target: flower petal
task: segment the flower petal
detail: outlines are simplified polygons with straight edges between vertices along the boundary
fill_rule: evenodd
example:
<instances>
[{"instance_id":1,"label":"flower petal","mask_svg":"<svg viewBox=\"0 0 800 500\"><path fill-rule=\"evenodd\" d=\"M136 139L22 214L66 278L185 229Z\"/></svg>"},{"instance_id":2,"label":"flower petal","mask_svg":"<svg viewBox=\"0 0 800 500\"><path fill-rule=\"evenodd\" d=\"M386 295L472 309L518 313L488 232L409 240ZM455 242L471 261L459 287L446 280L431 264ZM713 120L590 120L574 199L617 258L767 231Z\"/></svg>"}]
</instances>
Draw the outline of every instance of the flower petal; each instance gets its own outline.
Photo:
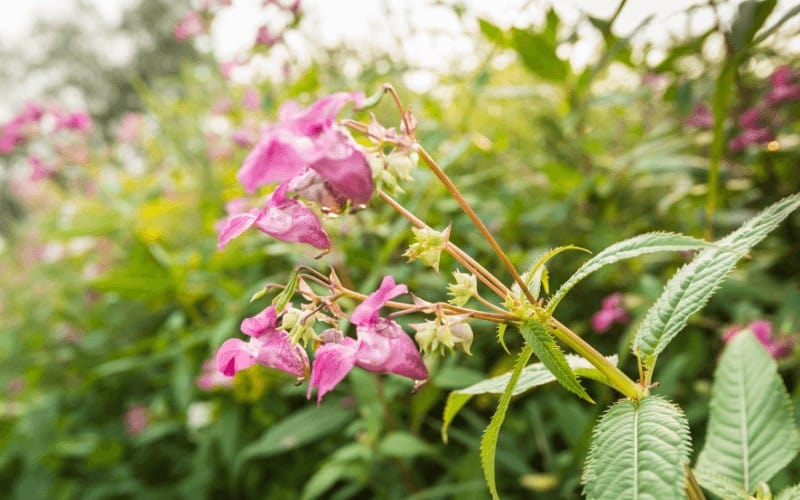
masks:
<instances>
[{"instance_id":1,"label":"flower petal","mask_svg":"<svg viewBox=\"0 0 800 500\"><path fill-rule=\"evenodd\" d=\"M264 366L277 369L293 375L300 379L307 378L310 364L306 351L298 345L293 345L285 331L279 330L275 330L272 334L264 337L257 356L256 361L260 364Z\"/></svg>"},{"instance_id":2,"label":"flower petal","mask_svg":"<svg viewBox=\"0 0 800 500\"><path fill-rule=\"evenodd\" d=\"M274 305L270 305L255 316L244 319L241 324L241 331L246 334L252 337L257 338L272 331L276 331L274 327L275 327L277 320L277 316Z\"/></svg>"},{"instance_id":3,"label":"flower petal","mask_svg":"<svg viewBox=\"0 0 800 500\"><path fill-rule=\"evenodd\" d=\"M247 348L248 344L240 339L232 338L225 341L218 350L216 359L218 370L226 376L233 376L239 371L246 369L254 363L255 359Z\"/></svg>"},{"instance_id":4,"label":"flower petal","mask_svg":"<svg viewBox=\"0 0 800 500\"><path fill-rule=\"evenodd\" d=\"M301 136L297 136L285 130L270 128L266 132L247 156L237 174L237 179L244 185L248 192L253 193L260 186L277 182L284 182L301 173L306 166L300 153L311 146L310 141Z\"/></svg>"},{"instance_id":5,"label":"flower petal","mask_svg":"<svg viewBox=\"0 0 800 500\"><path fill-rule=\"evenodd\" d=\"M424 380L428 377L428 373L418 349L416 345L396 322L384 320L378 329L371 327L357 329L360 343L355 364L362 368L378 373L391 373L407 377L413 380Z\"/></svg>"},{"instance_id":6,"label":"flower petal","mask_svg":"<svg viewBox=\"0 0 800 500\"><path fill-rule=\"evenodd\" d=\"M312 210L295 199L286 196L287 184L281 184L271 196L264 210L256 221L256 225L265 233L283 241L306 243L323 250L330 248L330 239L322 227L320 220Z\"/></svg>"},{"instance_id":7,"label":"flower petal","mask_svg":"<svg viewBox=\"0 0 800 500\"><path fill-rule=\"evenodd\" d=\"M378 312L386 302L397 296L409 292L405 284L396 285L392 276L385 276L378 290L369 296L360 304L355 309L351 316L350 321L357 326L361 326L374 325L378 319Z\"/></svg>"},{"instance_id":8,"label":"flower petal","mask_svg":"<svg viewBox=\"0 0 800 500\"><path fill-rule=\"evenodd\" d=\"M223 226L218 235L218 249L223 249L231 239L237 237L254 224L257 219L257 211L247 213L241 213L233 215L225 219Z\"/></svg>"},{"instance_id":9,"label":"flower petal","mask_svg":"<svg viewBox=\"0 0 800 500\"><path fill-rule=\"evenodd\" d=\"M337 130L331 129L315 141L314 149L308 153L317 157L309 157L309 166L327 180L334 189L352 201L359 204L367 203L372 196L374 187L371 169L363 152L357 149L350 138Z\"/></svg>"},{"instance_id":10,"label":"flower petal","mask_svg":"<svg viewBox=\"0 0 800 500\"><path fill-rule=\"evenodd\" d=\"M339 343L330 343L320 346L316 351L307 396L310 400L314 387L318 387L317 402L319 406L323 396L341 382L354 366L359 343L351 338L345 338Z\"/></svg>"}]
</instances>

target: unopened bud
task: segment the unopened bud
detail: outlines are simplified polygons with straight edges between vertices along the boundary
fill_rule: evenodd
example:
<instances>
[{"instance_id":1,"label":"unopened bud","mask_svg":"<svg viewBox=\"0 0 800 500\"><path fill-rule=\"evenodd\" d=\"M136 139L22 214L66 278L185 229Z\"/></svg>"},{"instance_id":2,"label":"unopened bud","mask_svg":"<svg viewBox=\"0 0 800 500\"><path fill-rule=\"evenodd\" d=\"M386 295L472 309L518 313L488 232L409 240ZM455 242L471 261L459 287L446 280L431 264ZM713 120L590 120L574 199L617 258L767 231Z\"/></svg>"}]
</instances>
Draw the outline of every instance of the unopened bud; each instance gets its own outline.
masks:
<instances>
[{"instance_id":1,"label":"unopened bud","mask_svg":"<svg viewBox=\"0 0 800 500\"><path fill-rule=\"evenodd\" d=\"M305 346L316 339L317 335L313 327L316 321L314 313L310 315L302 310L291 307L288 307L283 316L282 324L282 328L287 331L290 341L294 344Z\"/></svg>"},{"instance_id":2,"label":"unopened bud","mask_svg":"<svg viewBox=\"0 0 800 500\"><path fill-rule=\"evenodd\" d=\"M418 164L418 154L414 152L407 153L395 151L386 156L386 167L388 172L399 180L412 180L411 173Z\"/></svg>"},{"instance_id":3,"label":"unopened bud","mask_svg":"<svg viewBox=\"0 0 800 500\"><path fill-rule=\"evenodd\" d=\"M451 226L449 225L444 231L439 232L427 227L420 229L416 228L412 228L416 240L410 245L408 250L403 254L409 258L409 262L416 260L420 260L425 264L432 267L438 275L439 263L442 251L446 249L449 239Z\"/></svg>"},{"instance_id":4,"label":"unopened bud","mask_svg":"<svg viewBox=\"0 0 800 500\"><path fill-rule=\"evenodd\" d=\"M448 285L448 289L453 298L449 302L454 305L459 306L465 305L469 300L477 295L477 280L474 274L464 273L456 270L453 274L456 281L456 283Z\"/></svg>"}]
</instances>

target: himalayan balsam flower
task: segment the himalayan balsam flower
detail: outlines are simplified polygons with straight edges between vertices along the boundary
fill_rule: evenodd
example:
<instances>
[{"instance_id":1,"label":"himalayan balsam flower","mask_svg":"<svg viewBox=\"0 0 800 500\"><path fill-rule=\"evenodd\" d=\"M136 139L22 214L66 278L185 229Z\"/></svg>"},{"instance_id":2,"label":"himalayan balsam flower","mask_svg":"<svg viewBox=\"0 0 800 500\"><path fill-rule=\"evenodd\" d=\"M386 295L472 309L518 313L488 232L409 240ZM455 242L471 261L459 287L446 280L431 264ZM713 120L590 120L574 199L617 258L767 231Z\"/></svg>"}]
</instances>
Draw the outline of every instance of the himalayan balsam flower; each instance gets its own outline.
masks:
<instances>
[{"instance_id":1,"label":"himalayan balsam flower","mask_svg":"<svg viewBox=\"0 0 800 500\"><path fill-rule=\"evenodd\" d=\"M261 97L259 92L257 88L253 87L248 87L244 92L242 99L242 104L243 108L249 111L257 111L261 106Z\"/></svg>"},{"instance_id":2,"label":"himalayan balsam flower","mask_svg":"<svg viewBox=\"0 0 800 500\"><path fill-rule=\"evenodd\" d=\"M792 73L792 68L788 66L782 66L776 70L770 78L771 88L766 97L767 102L774 104L797 101L800 100L800 84L796 75Z\"/></svg>"},{"instance_id":3,"label":"himalayan balsam flower","mask_svg":"<svg viewBox=\"0 0 800 500\"><path fill-rule=\"evenodd\" d=\"M772 325L769 321L763 320L758 320L750 322L746 327L738 326L733 326L727 329L722 336L725 343L730 342L736 335L742 331L747 330L751 331L758 340L775 360L784 358L791 354L795 343L794 339L790 337L776 339L773 333Z\"/></svg>"},{"instance_id":4,"label":"himalayan balsam flower","mask_svg":"<svg viewBox=\"0 0 800 500\"><path fill-rule=\"evenodd\" d=\"M254 225L263 232L282 241L305 243L320 249L326 249L330 247L330 239L322 227L320 220L312 210L293 198L286 196L287 186L282 184L268 199L266 205L263 209L255 209L245 213L235 214L228 218L219 234L219 241L218 248L222 249L230 240L238 236L250 227Z\"/></svg>"},{"instance_id":5,"label":"himalayan balsam flower","mask_svg":"<svg viewBox=\"0 0 800 500\"><path fill-rule=\"evenodd\" d=\"M684 122L685 127L693 127L701 129L711 129L713 126L713 117L709 108L701 103L696 103L692 113Z\"/></svg>"},{"instance_id":6,"label":"himalayan balsam flower","mask_svg":"<svg viewBox=\"0 0 800 500\"><path fill-rule=\"evenodd\" d=\"M241 325L241 331L251 337L249 342L245 342L237 338L232 338L225 341L217 352L217 368L223 374L230 377L256 363L283 371L301 379L307 378L309 368L309 360L304 348L291 343L286 332L276 328L277 316L274 305L271 305L256 316L244 319Z\"/></svg>"},{"instance_id":7,"label":"himalayan balsam flower","mask_svg":"<svg viewBox=\"0 0 800 500\"><path fill-rule=\"evenodd\" d=\"M341 382L354 366L378 373L392 373L418 381L427 380L428 372L417 348L412 340L397 323L379 316L379 311L387 301L408 291L406 285L396 285L392 277L387 276L383 280L378 290L366 298L352 313L350 320L356 327L357 339L347 337L339 338L334 334L322 340L329 340L317 349L310 380L308 395L310 399L314 388L318 388L317 403L320 404L323 396Z\"/></svg>"},{"instance_id":8,"label":"himalayan balsam flower","mask_svg":"<svg viewBox=\"0 0 800 500\"><path fill-rule=\"evenodd\" d=\"M68 129L83 133L87 133L91 131L92 127L92 121L88 114L81 112L73 112L75 113L57 114L56 130Z\"/></svg>"},{"instance_id":9,"label":"himalayan balsam flower","mask_svg":"<svg viewBox=\"0 0 800 500\"><path fill-rule=\"evenodd\" d=\"M28 162L31 168L31 171L29 177L30 181L38 181L47 178L51 175L51 171L45 167L44 163L41 158L35 155L30 155L28 158Z\"/></svg>"},{"instance_id":10,"label":"himalayan balsam flower","mask_svg":"<svg viewBox=\"0 0 800 500\"><path fill-rule=\"evenodd\" d=\"M201 15L195 11L188 11L175 27L173 33L174 37L179 41L183 41L196 36L204 32L205 28Z\"/></svg>"},{"instance_id":11,"label":"himalayan balsam flower","mask_svg":"<svg viewBox=\"0 0 800 500\"><path fill-rule=\"evenodd\" d=\"M267 47L271 47L282 39L282 35L273 35L270 31L266 25L261 25L258 29L255 41L255 44Z\"/></svg>"},{"instance_id":12,"label":"himalayan balsam flower","mask_svg":"<svg viewBox=\"0 0 800 500\"><path fill-rule=\"evenodd\" d=\"M596 313L592 316L592 328L598 333L605 333L615 322L624 323L629 322L629 316L627 312L623 307L622 301L623 297L621 293L615 293L605 298L603 301L601 310Z\"/></svg>"}]
</instances>

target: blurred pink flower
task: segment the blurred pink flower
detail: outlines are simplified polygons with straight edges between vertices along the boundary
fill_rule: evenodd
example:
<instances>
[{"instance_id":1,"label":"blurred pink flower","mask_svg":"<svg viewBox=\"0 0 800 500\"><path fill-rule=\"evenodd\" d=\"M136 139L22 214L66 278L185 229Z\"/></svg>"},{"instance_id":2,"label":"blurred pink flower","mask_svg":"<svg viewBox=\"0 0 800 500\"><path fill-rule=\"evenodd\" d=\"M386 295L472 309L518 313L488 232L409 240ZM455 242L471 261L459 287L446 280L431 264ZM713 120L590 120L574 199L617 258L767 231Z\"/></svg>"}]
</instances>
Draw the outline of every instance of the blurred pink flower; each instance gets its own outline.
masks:
<instances>
[{"instance_id":1,"label":"blurred pink flower","mask_svg":"<svg viewBox=\"0 0 800 500\"><path fill-rule=\"evenodd\" d=\"M254 209L247 212L235 214L229 217L219 233L219 241L218 248L222 249L230 240L240 235L246 230L254 225L263 232L281 241L305 243L324 250L330 247L329 237L322 227L319 219L313 211L295 199L286 196L287 186L282 183L272 194L268 199L265 207L261 209Z\"/></svg>"},{"instance_id":2,"label":"blurred pink flower","mask_svg":"<svg viewBox=\"0 0 800 500\"><path fill-rule=\"evenodd\" d=\"M767 95L766 99L770 104L774 104L797 101L800 100L800 82L790 66L782 66L775 71L770 78L771 88Z\"/></svg>"},{"instance_id":3,"label":"blurred pink flower","mask_svg":"<svg viewBox=\"0 0 800 500\"><path fill-rule=\"evenodd\" d=\"M774 140L775 136L774 131L765 127L760 128L745 128L729 142L729 149L733 152L739 152L754 144L764 144Z\"/></svg>"},{"instance_id":4,"label":"blurred pink flower","mask_svg":"<svg viewBox=\"0 0 800 500\"><path fill-rule=\"evenodd\" d=\"M91 131L92 127L92 123L91 119L87 113L83 112L66 113L56 112L56 130L68 129L83 133L87 133Z\"/></svg>"},{"instance_id":5,"label":"blurred pink flower","mask_svg":"<svg viewBox=\"0 0 800 500\"><path fill-rule=\"evenodd\" d=\"M615 293L603 299L601 310L594 314L591 321L593 330L598 333L604 333L615 323L627 323L630 319L628 314L623 305L623 296L619 293Z\"/></svg>"},{"instance_id":6,"label":"blurred pink flower","mask_svg":"<svg viewBox=\"0 0 800 500\"><path fill-rule=\"evenodd\" d=\"M255 143L256 139L254 132L246 128L239 128L234 131L231 136L231 140L237 145L241 147L250 147Z\"/></svg>"},{"instance_id":7,"label":"blurred pink flower","mask_svg":"<svg viewBox=\"0 0 800 500\"><path fill-rule=\"evenodd\" d=\"M773 359L781 359L790 355L796 342L795 337L785 337L776 339L773 332L773 328L771 322L764 320L756 320L743 327L741 326L732 326L725 330L722 337L724 342L728 343L739 333L748 329L752 333L765 348Z\"/></svg>"},{"instance_id":8,"label":"blurred pink flower","mask_svg":"<svg viewBox=\"0 0 800 500\"><path fill-rule=\"evenodd\" d=\"M251 337L248 343L236 338L227 339L218 350L216 359L219 372L230 377L256 363L283 371L301 379L307 378L309 368L309 359L304 349L298 345L293 345L285 331L276 328L277 317L274 305L271 305L255 316L244 319L241 324L241 331Z\"/></svg>"},{"instance_id":9,"label":"blurred pink flower","mask_svg":"<svg viewBox=\"0 0 800 500\"><path fill-rule=\"evenodd\" d=\"M220 63L219 68L225 80L229 80L234 70L239 66L239 62L236 60L231 60Z\"/></svg>"},{"instance_id":10,"label":"blurred pink flower","mask_svg":"<svg viewBox=\"0 0 800 500\"><path fill-rule=\"evenodd\" d=\"M282 34L274 35L271 33L266 25L261 25L258 29L255 41L255 45L259 45L267 47L271 47L282 39Z\"/></svg>"},{"instance_id":11,"label":"blurred pink flower","mask_svg":"<svg viewBox=\"0 0 800 500\"><path fill-rule=\"evenodd\" d=\"M44 166L44 164L40 157L31 154L28 158L28 162L31 168L31 172L28 178L32 181L37 181L42 180L49 177L52 172Z\"/></svg>"},{"instance_id":12,"label":"blurred pink flower","mask_svg":"<svg viewBox=\"0 0 800 500\"><path fill-rule=\"evenodd\" d=\"M184 41L190 38L197 36L205 31L205 26L201 15L195 11L188 11L174 28L173 33L175 38L180 41Z\"/></svg>"},{"instance_id":13,"label":"blurred pink flower","mask_svg":"<svg viewBox=\"0 0 800 500\"><path fill-rule=\"evenodd\" d=\"M696 103L692 113L684 122L685 127L693 127L701 129L711 129L714 123L713 116L709 108L705 105L701 103Z\"/></svg>"},{"instance_id":14,"label":"blurred pink flower","mask_svg":"<svg viewBox=\"0 0 800 500\"><path fill-rule=\"evenodd\" d=\"M230 111L233 105L230 99L224 97L218 99L213 103L211 108L211 112L217 114L224 114Z\"/></svg>"},{"instance_id":15,"label":"blurred pink flower","mask_svg":"<svg viewBox=\"0 0 800 500\"><path fill-rule=\"evenodd\" d=\"M137 405L132 407L125 413L124 418L125 425L128 433L133 436L141 434L149 426L149 418L147 408L141 405Z\"/></svg>"},{"instance_id":16,"label":"blurred pink flower","mask_svg":"<svg viewBox=\"0 0 800 500\"><path fill-rule=\"evenodd\" d=\"M403 376L416 381L425 381L428 377L428 371L415 344L397 323L379 316L379 311L390 299L408 292L406 285L396 285L392 276L386 276L377 291L367 297L352 313L350 320L356 327L357 339L335 335L330 335L327 342L316 350L307 397L311 397L314 387L318 388L317 403L320 404L323 396L341 382L354 366L378 373L391 373Z\"/></svg>"},{"instance_id":17,"label":"blurred pink flower","mask_svg":"<svg viewBox=\"0 0 800 500\"><path fill-rule=\"evenodd\" d=\"M261 97L259 92L257 88L253 87L248 87L244 92L242 99L242 104L244 108L249 111L258 111L261 107Z\"/></svg>"},{"instance_id":18,"label":"blurred pink flower","mask_svg":"<svg viewBox=\"0 0 800 500\"><path fill-rule=\"evenodd\" d=\"M343 197L358 203L366 203L371 197L373 190L372 172L364 154L346 132L335 126L334 121L341 108L349 101L355 101L358 106L363 100L363 94L342 92L327 96L317 101L310 108L302 109L292 100L280 107L278 123L269 126L253 150L245 159L237 177L251 194L260 186L276 182L284 183L302 174L309 168L315 171L329 183L330 187Z\"/></svg>"},{"instance_id":19,"label":"blurred pink flower","mask_svg":"<svg viewBox=\"0 0 800 500\"><path fill-rule=\"evenodd\" d=\"M123 143L131 143L135 141L141 130L143 122L143 118L141 114L132 112L129 112L124 115L118 126L116 136L118 142Z\"/></svg>"},{"instance_id":20,"label":"blurred pink flower","mask_svg":"<svg viewBox=\"0 0 800 500\"><path fill-rule=\"evenodd\" d=\"M226 376L220 372L214 359L207 359L202 366L202 372L196 379L196 385L201 389L205 391L211 391L215 389L223 389L233 387L233 378Z\"/></svg>"},{"instance_id":21,"label":"blurred pink flower","mask_svg":"<svg viewBox=\"0 0 800 500\"><path fill-rule=\"evenodd\" d=\"M3 125L0 131L0 154L8 154L14 151L17 146L25 142L24 126L26 122L19 117L15 117L15 118Z\"/></svg>"}]
</instances>

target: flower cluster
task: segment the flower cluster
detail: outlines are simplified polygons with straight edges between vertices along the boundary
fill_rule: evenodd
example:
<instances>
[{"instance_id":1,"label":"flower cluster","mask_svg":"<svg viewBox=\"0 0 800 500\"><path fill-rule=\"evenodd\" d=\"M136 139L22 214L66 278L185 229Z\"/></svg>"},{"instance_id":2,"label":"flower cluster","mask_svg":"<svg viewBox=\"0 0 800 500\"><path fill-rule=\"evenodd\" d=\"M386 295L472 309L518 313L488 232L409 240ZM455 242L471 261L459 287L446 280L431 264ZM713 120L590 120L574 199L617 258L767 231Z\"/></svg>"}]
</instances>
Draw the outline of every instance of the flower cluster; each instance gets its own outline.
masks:
<instances>
[{"instance_id":1,"label":"flower cluster","mask_svg":"<svg viewBox=\"0 0 800 500\"><path fill-rule=\"evenodd\" d=\"M728 143L729 150L734 153L742 151L751 145L766 144L775 140L776 132L780 125L778 114L784 105L795 102L800 101L800 77L788 66L782 66L771 75L767 90L760 101L740 114L737 120L738 132ZM712 129L714 120L710 109L702 103L696 103L693 112L684 122L685 126L703 129Z\"/></svg>"},{"instance_id":2,"label":"flower cluster","mask_svg":"<svg viewBox=\"0 0 800 500\"><path fill-rule=\"evenodd\" d=\"M765 320L758 320L750 322L747 326L732 326L725 330L722 337L725 343L729 343L736 335L745 330L750 331L774 359L781 359L790 355L794 347L796 340L792 337L778 337L774 334L772 323Z\"/></svg>"},{"instance_id":3,"label":"flower cluster","mask_svg":"<svg viewBox=\"0 0 800 500\"><path fill-rule=\"evenodd\" d=\"M311 329L302 327L311 316L300 318L297 310L290 307L279 319L273 304L257 315L242 322L241 330L252 338L248 343L236 338L226 340L217 352L217 365L220 372L229 377L255 363L284 371L302 380L309 376L309 359L307 353L300 345L293 342L291 338L314 336L314 343L318 345L310 375L308 398L312 396L313 390L317 388L317 403L343 379L356 366L377 373L393 373L417 381L427 380L428 372L414 343L398 324L390 319L379 316L380 309L390 300L407 292L407 286L395 284L393 278L386 276L378 290L369 296L354 310L349 319L356 328L356 338L347 337L338 329L330 328L318 335ZM300 335L290 335L287 329L301 331Z\"/></svg>"},{"instance_id":4,"label":"flower cluster","mask_svg":"<svg viewBox=\"0 0 800 500\"><path fill-rule=\"evenodd\" d=\"M288 102L280 108L278 122L267 126L253 149L245 159L237 177L248 192L253 193L262 186L277 183L277 187L266 201L264 207L230 215L225 221L219 234L219 248L223 247L232 239L254 225L263 232L283 241L305 243L322 250L329 250L330 240L317 215L307 203L314 203L325 213L340 213L349 205L362 206L371 198L374 188L371 169L364 154L346 131L334 122L343 105L351 101L359 105L363 100L363 93L333 93L317 101L310 108L302 109L294 102ZM301 197L303 201L288 195L290 191Z\"/></svg>"},{"instance_id":5,"label":"flower cluster","mask_svg":"<svg viewBox=\"0 0 800 500\"><path fill-rule=\"evenodd\" d=\"M592 317L591 321L593 330L598 333L605 333L615 323L627 323L630 319L628 313L623 306L623 296L619 293L615 293L603 299L601 310L595 313Z\"/></svg>"}]
</instances>

